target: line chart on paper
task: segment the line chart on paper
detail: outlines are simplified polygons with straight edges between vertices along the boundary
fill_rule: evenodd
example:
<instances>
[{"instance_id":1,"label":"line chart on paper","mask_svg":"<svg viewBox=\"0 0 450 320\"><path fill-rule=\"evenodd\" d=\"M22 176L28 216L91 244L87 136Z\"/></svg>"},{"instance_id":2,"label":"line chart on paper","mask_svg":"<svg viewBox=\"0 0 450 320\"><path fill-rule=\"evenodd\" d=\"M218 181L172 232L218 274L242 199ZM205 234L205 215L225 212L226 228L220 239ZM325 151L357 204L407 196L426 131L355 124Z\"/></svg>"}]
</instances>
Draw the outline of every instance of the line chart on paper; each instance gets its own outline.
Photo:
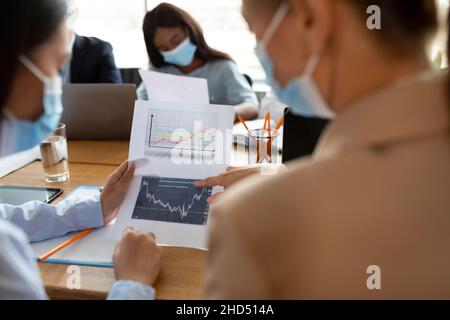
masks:
<instances>
[{"instance_id":1,"label":"line chart on paper","mask_svg":"<svg viewBox=\"0 0 450 320\"><path fill-rule=\"evenodd\" d=\"M188 152L191 154L202 154L202 156L214 156L216 148L216 135L218 132L218 115L214 113L194 112L171 110L149 110L147 117L147 123L145 147L145 153L151 155L166 155L171 153L174 149L179 153Z\"/></svg>"},{"instance_id":2,"label":"line chart on paper","mask_svg":"<svg viewBox=\"0 0 450 320\"><path fill-rule=\"evenodd\" d=\"M197 188L193 185L195 180L170 178L152 177L143 177L135 207L131 219L160 221L198 225L206 225L209 210L209 206L207 200L212 194L212 188Z\"/></svg>"}]
</instances>

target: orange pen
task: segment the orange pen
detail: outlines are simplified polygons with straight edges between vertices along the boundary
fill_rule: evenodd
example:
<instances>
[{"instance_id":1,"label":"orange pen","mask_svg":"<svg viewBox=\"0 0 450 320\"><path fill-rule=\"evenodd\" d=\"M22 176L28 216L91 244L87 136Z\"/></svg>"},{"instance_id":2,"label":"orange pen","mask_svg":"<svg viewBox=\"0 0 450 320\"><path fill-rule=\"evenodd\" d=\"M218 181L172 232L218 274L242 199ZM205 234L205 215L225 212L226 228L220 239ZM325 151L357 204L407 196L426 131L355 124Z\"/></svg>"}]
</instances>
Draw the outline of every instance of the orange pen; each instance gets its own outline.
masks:
<instances>
[{"instance_id":1,"label":"orange pen","mask_svg":"<svg viewBox=\"0 0 450 320\"><path fill-rule=\"evenodd\" d=\"M250 131L243 118L241 115L238 115L238 118L240 121L244 126L249 133Z\"/></svg>"},{"instance_id":2,"label":"orange pen","mask_svg":"<svg viewBox=\"0 0 450 320\"><path fill-rule=\"evenodd\" d=\"M262 161L261 155L262 157L261 150L261 143L258 138L257 145L257 163L263 162ZM268 118L269 114L268 111L265 116L264 127L263 125L262 135L262 139L264 139L265 130L266 130L268 122Z\"/></svg>"},{"instance_id":3,"label":"orange pen","mask_svg":"<svg viewBox=\"0 0 450 320\"><path fill-rule=\"evenodd\" d=\"M266 116L267 117L268 129L269 135L269 139L267 147L268 148L267 153L269 162L271 162L272 156L272 139L271 122L271 116L269 111Z\"/></svg>"},{"instance_id":4,"label":"orange pen","mask_svg":"<svg viewBox=\"0 0 450 320\"><path fill-rule=\"evenodd\" d=\"M51 256L56 253L68 246L79 239L80 239L84 237L93 231L93 229L92 228L81 232L73 237L69 239L60 245L38 258L38 262L40 262L44 261Z\"/></svg>"},{"instance_id":5,"label":"orange pen","mask_svg":"<svg viewBox=\"0 0 450 320\"><path fill-rule=\"evenodd\" d=\"M276 126L275 131L275 133L278 133L279 130L282 125L283 125L284 121L284 114L280 119Z\"/></svg>"}]
</instances>

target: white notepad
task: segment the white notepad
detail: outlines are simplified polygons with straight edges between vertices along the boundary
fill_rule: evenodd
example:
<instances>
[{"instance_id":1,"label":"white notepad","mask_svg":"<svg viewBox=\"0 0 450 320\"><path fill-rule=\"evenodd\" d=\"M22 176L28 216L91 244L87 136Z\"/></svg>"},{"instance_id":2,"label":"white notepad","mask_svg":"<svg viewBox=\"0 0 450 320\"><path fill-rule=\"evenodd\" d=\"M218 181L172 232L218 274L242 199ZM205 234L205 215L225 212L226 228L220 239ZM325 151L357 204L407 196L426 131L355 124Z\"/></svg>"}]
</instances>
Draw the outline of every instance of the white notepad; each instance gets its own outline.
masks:
<instances>
[{"instance_id":1,"label":"white notepad","mask_svg":"<svg viewBox=\"0 0 450 320\"><path fill-rule=\"evenodd\" d=\"M112 240L109 235L113 227L112 223L107 226L95 230L86 236L48 258L45 262L50 263L104 267L112 267L112 257L116 241ZM78 233L72 233L62 237L31 244L35 259L51 250L77 234ZM69 195L68 198L77 198L99 194L98 188L84 186L78 188Z\"/></svg>"},{"instance_id":2,"label":"white notepad","mask_svg":"<svg viewBox=\"0 0 450 320\"><path fill-rule=\"evenodd\" d=\"M39 146L34 147L34 148L7 156L0 159L0 178L2 178L17 170L18 170L35 161L40 159L40 150Z\"/></svg>"}]
</instances>

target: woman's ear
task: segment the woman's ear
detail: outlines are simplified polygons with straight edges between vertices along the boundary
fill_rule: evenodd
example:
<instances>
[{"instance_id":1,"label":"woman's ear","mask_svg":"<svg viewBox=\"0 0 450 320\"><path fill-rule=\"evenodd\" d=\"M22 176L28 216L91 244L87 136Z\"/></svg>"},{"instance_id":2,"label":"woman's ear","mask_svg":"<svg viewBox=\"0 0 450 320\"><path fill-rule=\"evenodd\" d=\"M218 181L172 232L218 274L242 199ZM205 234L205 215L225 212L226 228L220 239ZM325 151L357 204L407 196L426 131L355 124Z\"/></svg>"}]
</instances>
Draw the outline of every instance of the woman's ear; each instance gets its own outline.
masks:
<instances>
[{"instance_id":1,"label":"woman's ear","mask_svg":"<svg viewBox=\"0 0 450 320\"><path fill-rule=\"evenodd\" d=\"M290 2L291 8L290 16L293 29L292 30L297 33L297 38L302 39L305 48L309 50L312 53L321 52L328 41L331 29L333 14L333 2L336 0L287 0Z\"/></svg>"}]
</instances>

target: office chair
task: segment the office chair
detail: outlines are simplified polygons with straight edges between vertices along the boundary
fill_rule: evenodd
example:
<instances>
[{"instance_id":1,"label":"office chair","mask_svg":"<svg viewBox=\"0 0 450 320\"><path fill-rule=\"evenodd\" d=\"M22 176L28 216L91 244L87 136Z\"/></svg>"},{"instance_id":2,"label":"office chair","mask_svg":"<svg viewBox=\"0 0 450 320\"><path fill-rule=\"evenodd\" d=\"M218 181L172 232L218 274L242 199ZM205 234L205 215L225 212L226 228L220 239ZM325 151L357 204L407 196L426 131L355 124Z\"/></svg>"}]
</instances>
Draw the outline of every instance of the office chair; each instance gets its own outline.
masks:
<instances>
[{"instance_id":1,"label":"office chair","mask_svg":"<svg viewBox=\"0 0 450 320\"><path fill-rule=\"evenodd\" d=\"M253 87L253 83L254 83L252 78L248 75L247 74L243 74L243 75L246 79L250 86L251 87Z\"/></svg>"},{"instance_id":2,"label":"office chair","mask_svg":"<svg viewBox=\"0 0 450 320\"><path fill-rule=\"evenodd\" d=\"M287 109L285 111L285 118L283 134L283 162L287 162L305 156L312 155L324 130L331 121L317 118L309 118L295 115Z\"/></svg>"},{"instance_id":3,"label":"office chair","mask_svg":"<svg viewBox=\"0 0 450 320\"><path fill-rule=\"evenodd\" d=\"M128 84L135 84L137 88L142 82L142 80L139 74L139 69L135 68L123 68L125 69L120 69L121 74L123 79L123 83Z\"/></svg>"}]
</instances>

